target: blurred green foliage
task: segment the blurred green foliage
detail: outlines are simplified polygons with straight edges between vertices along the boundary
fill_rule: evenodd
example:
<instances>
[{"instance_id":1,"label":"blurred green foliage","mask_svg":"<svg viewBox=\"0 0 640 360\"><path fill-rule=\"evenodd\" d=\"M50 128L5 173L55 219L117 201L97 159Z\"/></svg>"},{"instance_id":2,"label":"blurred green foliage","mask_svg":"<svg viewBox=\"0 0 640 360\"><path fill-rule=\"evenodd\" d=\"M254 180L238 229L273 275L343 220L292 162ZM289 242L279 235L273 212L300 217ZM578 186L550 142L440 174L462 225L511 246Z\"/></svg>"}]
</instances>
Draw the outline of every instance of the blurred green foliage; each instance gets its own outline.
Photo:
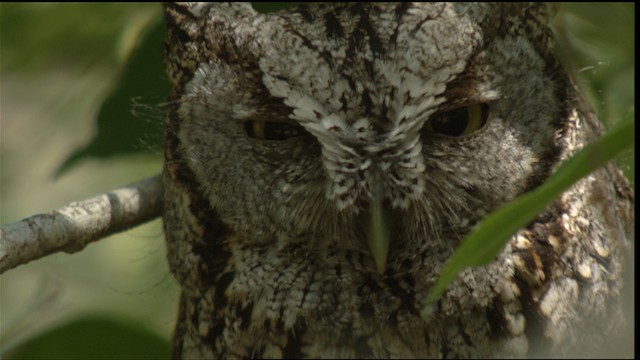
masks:
<instances>
[{"instance_id":1,"label":"blurred green foliage","mask_svg":"<svg viewBox=\"0 0 640 360\"><path fill-rule=\"evenodd\" d=\"M594 109L606 126L610 126L626 117L634 118L635 92L635 3L597 3L567 2L560 5L558 13L551 23L557 38L557 54L572 77L587 96ZM617 157L617 162L625 174L633 184L635 180L635 155L633 147Z\"/></svg>"},{"instance_id":2,"label":"blurred green foliage","mask_svg":"<svg viewBox=\"0 0 640 360\"><path fill-rule=\"evenodd\" d=\"M154 104L162 103L171 89L171 85L165 73L165 67L161 50L165 36L166 30L164 23L159 19L150 24L150 29L146 30L140 42L129 58L113 91L104 101L97 116L97 133L93 140L84 147L77 150L61 165L58 171L58 175L69 169L78 161L86 157L105 157L121 155L127 155L140 152L150 152L161 153L164 134L163 121L157 121L153 116L145 117L138 113L152 111Z\"/></svg>"},{"instance_id":3,"label":"blurred green foliage","mask_svg":"<svg viewBox=\"0 0 640 360\"><path fill-rule=\"evenodd\" d=\"M635 34L634 22L635 14L635 3L603 3L599 4L570 2L563 4L554 22L559 43L556 50L566 68L580 84L582 89L587 93L595 109L603 120L608 124L614 123L634 108Z\"/></svg>"},{"instance_id":4,"label":"blurred green foliage","mask_svg":"<svg viewBox=\"0 0 640 360\"><path fill-rule=\"evenodd\" d=\"M122 38L129 35L124 32L132 29L124 24L137 24L136 28L144 27L151 19L161 18L160 8L156 5L133 3L122 4L114 3L78 3L71 6L52 3L32 3L10 4L0 4L0 16L2 47L2 60L0 67L1 73L16 71L26 72L39 70L53 62L64 65L85 67L89 70L93 70L97 67L112 67L120 65L131 49L121 43Z\"/></svg>"},{"instance_id":5,"label":"blurred green foliage","mask_svg":"<svg viewBox=\"0 0 640 360\"><path fill-rule=\"evenodd\" d=\"M169 342L163 338L136 322L109 315L87 315L69 321L61 325L53 327L29 340L29 342L3 354L3 359L158 359L169 358L170 352Z\"/></svg>"}]
</instances>

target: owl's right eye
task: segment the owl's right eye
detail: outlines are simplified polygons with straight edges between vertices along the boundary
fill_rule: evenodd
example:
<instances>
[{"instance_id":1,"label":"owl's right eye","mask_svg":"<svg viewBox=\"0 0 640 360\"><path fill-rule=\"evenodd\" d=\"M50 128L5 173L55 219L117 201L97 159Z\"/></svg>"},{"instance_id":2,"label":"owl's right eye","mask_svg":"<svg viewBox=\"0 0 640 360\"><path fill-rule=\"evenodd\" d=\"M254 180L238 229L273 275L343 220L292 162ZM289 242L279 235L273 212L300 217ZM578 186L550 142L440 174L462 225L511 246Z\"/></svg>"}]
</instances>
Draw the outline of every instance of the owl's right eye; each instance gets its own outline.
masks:
<instances>
[{"instance_id":1,"label":"owl's right eye","mask_svg":"<svg viewBox=\"0 0 640 360\"><path fill-rule=\"evenodd\" d=\"M308 132L301 125L289 122L271 121L252 120L244 122L245 131L249 137L258 140L271 140L280 141L295 137L306 135Z\"/></svg>"},{"instance_id":2,"label":"owl's right eye","mask_svg":"<svg viewBox=\"0 0 640 360\"><path fill-rule=\"evenodd\" d=\"M458 137L470 134L483 128L487 121L489 112L489 108L487 104L478 103L452 110L436 115L425 124L425 130L429 132L436 133L451 137Z\"/></svg>"}]
</instances>

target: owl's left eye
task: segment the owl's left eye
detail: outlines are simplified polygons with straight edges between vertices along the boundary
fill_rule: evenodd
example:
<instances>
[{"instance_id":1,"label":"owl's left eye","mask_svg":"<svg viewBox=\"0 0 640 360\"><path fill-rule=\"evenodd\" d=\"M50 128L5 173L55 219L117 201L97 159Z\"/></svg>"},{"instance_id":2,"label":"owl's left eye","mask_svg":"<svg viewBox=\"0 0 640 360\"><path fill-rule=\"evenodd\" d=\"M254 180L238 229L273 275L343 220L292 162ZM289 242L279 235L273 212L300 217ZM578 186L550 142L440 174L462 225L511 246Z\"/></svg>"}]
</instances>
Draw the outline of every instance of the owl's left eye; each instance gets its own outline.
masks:
<instances>
[{"instance_id":1,"label":"owl's left eye","mask_svg":"<svg viewBox=\"0 0 640 360\"><path fill-rule=\"evenodd\" d=\"M425 130L432 132L454 137L458 137L472 133L483 128L486 123L488 118L489 108L487 104L478 103L449 111L436 115L425 124Z\"/></svg>"},{"instance_id":2,"label":"owl's left eye","mask_svg":"<svg viewBox=\"0 0 640 360\"><path fill-rule=\"evenodd\" d=\"M282 141L294 137L306 135L308 132L301 125L288 122L252 120L244 122L245 131L249 137L258 140L269 140Z\"/></svg>"}]
</instances>

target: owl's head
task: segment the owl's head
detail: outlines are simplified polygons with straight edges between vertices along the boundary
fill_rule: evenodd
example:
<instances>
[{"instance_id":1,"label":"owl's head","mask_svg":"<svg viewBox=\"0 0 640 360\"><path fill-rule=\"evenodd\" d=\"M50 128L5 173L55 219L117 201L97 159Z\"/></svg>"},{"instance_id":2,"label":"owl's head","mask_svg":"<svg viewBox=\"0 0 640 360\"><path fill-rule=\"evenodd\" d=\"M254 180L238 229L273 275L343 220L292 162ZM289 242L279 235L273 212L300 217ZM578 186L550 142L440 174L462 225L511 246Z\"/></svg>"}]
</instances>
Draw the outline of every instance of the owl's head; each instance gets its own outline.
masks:
<instances>
[{"instance_id":1,"label":"owl's head","mask_svg":"<svg viewBox=\"0 0 640 360\"><path fill-rule=\"evenodd\" d=\"M169 32L166 57L171 79L175 85L169 131L178 144L180 159L192 172L201 194L244 246L283 248L286 243L298 243L307 254L346 250L367 254L369 271L393 269L406 259L423 258L425 253L448 253L481 217L545 180L557 160L563 114L569 97L565 77L558 71L542 6L526 4L513 5L404 3L380 4L351 3L290 8L278 13L258 14L248 5L199 4L167 9Z\"/></svg>"}]
</instances>

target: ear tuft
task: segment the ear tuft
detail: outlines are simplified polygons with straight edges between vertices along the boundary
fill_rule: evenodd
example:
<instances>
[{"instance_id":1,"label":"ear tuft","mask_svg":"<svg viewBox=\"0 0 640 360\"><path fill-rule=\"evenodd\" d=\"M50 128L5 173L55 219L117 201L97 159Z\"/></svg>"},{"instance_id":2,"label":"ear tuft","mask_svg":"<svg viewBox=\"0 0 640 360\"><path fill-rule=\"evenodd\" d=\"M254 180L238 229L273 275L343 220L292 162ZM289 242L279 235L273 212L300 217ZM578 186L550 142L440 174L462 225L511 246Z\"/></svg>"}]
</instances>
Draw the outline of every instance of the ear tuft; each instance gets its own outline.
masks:
<instances>
[{"instance_id":1,"label":"ear tuft","mask_svg":"<svg viewBox=\"0 0 640 360\"><path fill-rule=\"evenodd\" d=\"M202 6L195 3L164 3L163 7L165 14L165 21L167 28L167 38L164 45L165 62L170 80L176 85L180 85L192 77L194 71L200 61L198 46L199 41L197 41L201 36L201 28L198 24L199 15L202 13Z\"/></svg>"},{"instance_id":2,"label":"ear tuft","mask_svg":"<svg viewBox=\"0 0 640 360\"><path fill-rule=\"evenodd\" d=\"M221 33L211 29L213 23L220 25L221 23L234 24L237 19L243 19L252 18L257 15L249 3L205 3L183 2L181 3L164 3L163 6L168 35L164 47L165 61L167 68L167 72L171 81L180 88L192 77L198 65L204 61L203 57L210 56L215 56L217 45L210 49L201 48L216 42L209 38L212 34L207 35L205 29L209 28L209 33L213 32L215 37L221 37Z\"/></svg>"}]
</instances>

